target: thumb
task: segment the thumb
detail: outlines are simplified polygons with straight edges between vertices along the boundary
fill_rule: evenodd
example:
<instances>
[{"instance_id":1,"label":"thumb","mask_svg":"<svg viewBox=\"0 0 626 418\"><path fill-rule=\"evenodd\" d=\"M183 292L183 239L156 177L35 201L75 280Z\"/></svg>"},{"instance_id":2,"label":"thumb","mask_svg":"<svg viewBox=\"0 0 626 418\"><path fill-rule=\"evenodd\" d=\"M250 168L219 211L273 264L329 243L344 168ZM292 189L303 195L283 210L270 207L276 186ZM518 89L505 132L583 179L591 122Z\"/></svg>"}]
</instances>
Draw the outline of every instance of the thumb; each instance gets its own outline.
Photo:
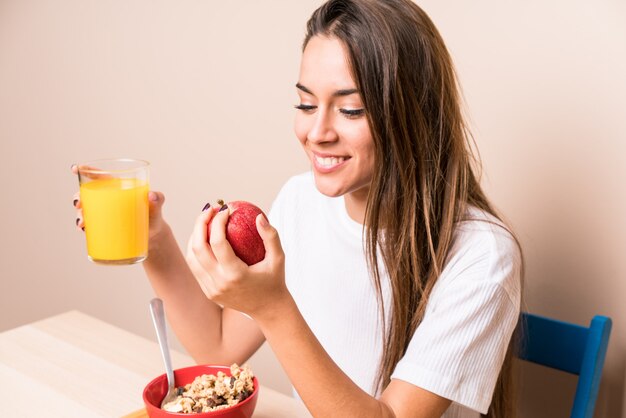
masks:
<instances>
[{"instance_id":1,"label":"thumb","mask_svg":"<svg viewBox=\"0 0 626 418\"><path fill-rule=\"evenodd\" d=\"M267 219L263 213L256 216L256 224L258 232L261 237L266 250L266 258L274 258L281 257L284 255L280 241L280 238L276 229L270 225Z\"/></svg>"},{"instance_id":2,"label":"thumb","mask_svg":"<svg viewBox=\"0 0 626 418\"><path fill-rule=\"evenodd\" d=\"M148 194L148 199L150 208L149 215L151 220L157 220L162 218L162 207L164 203L165 199L164 194L160 192L154 191L150 191Z\"/></svg>"}]
</instances>

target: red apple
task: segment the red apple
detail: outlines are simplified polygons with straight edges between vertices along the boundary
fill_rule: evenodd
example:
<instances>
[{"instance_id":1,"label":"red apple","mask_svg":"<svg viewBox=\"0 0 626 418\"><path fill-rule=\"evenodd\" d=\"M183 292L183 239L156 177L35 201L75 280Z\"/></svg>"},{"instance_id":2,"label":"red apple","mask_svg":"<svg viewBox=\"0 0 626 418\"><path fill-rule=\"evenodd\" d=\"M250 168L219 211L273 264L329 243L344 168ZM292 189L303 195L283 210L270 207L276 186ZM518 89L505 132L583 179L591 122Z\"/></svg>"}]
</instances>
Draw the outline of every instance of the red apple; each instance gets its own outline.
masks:
<instances>
[{"instance_id":1,"label":"red apple","mask_svg":"<svg viewBox=\"0 0 626 418\"><path fill-rule=\"evenodd\" d=\"M256 217L260 214L265 215L262 210L253 204L245 201L235 201L227 203L230 213L226 226L226 237L237 256L248 265L252 265L257 263L264 259L265 255L265 248L256 226ZM207 236L207 241L209 241L212 221L208 223Z\"/></svg>"}]
</instances>

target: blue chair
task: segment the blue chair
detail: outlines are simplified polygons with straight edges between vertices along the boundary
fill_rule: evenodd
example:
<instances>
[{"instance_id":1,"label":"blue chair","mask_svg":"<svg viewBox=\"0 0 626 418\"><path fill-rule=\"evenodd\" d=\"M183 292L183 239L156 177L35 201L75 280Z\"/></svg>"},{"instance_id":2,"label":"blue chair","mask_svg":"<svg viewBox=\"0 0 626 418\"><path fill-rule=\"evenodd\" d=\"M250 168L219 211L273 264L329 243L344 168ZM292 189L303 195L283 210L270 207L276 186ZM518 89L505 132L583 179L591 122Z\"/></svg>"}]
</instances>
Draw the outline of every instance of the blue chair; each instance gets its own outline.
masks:
<instances>
[{"instance_id":1,"label":"blue chair","mask_svg":"<svg viewBox=\"0 0 626 418\"><path fill-rule=\"evenodd\" d=\"M528 313L522 313L520 321L521 331L521 342L518 357L527 361L574 374L579 376L574 400L570 418L593 418L596 401L612 323L610 318L603 316L594 316L589 327L560 321Z\"/></svg>"}]
</instances>

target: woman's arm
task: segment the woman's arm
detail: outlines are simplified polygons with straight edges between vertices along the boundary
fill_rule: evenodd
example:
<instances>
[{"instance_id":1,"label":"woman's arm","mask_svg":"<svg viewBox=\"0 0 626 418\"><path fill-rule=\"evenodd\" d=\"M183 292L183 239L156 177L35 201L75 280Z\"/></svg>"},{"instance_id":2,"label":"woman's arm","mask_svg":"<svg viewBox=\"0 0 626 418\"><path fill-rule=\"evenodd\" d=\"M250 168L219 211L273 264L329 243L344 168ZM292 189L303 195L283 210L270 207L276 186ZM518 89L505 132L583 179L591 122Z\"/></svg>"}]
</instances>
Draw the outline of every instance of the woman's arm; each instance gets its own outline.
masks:
<instances>
[{"instance_id":1,"label":"woman's arm","mask_svg":"<svg viewBox=\"0 0 626 418\"><path fill-rule=\"evenodd\" d=\"M264 340L263 336L255 322L237 311L221 307L206 298L181 252L169 226L165 225L158 236L151 238L149 256L143 264L145 271L156 294L163 300L168 320L178 338L195 361L201 364L206 363L229 365L234 362L242 364L257 350Z\"/></svg>"},{"instance_id":2,"label":"woman's arm","mask_svg":"<svg viewBox=\"0 0 626 418\"><path fill-rule=\"evenodd\" d=\"M333 361L323 348L303 318L285 284L284 277L284 255L277 232L261 214L257 218L257 228L263 240L266 250L265 259L259 263L249 267L236 257L226 239L224 231L229 211L216 213L212 223L210 246L206 242L207 223L213 214L204 214L199 217L192 237L192 247L195 266L194 273L208 297L218 303L247 313L255 319L298 393L314 417L385 417L438 418L446 411L451 401L413 385L395 379L378 399L359 388ZM377 367L370 363L362 367Z\"/></svg>"},{"instance_id":3,"label":"woman's arm","mask_svg":"<svg viewBox=\"0 0 626 418\"><path fill-rule=\"evenodd\" d=\"M258 313L255 317L273 350L300 396L313 416L318 417L394 417L429 418L440 417L452 402L447 399L408 383L394 379L378 400L361 389L344 374L325 351L304 320L292 298L286 298L280 303L275 303L273 309ZM364 364L363 367L376 367L376 365Z\"/></svg>"},{"instance_id":4,"label":"woman's arm","mask_svg":"<svg viewBox=\"0 0 626 418\"><path fill-rule=\"evenodd\" d=\"M223 309L205 297L180 250L171 229L162 217L162 207L165 199L162 193L151 190L148 195L149 205L149 257L143 262L143 266L156 293L164 302L166 312L169 322L182 344L198 363L207 363L229 365L234 362L243 363L258 349L264 340L258 326L250 318L228 308ZM72 200L76 211L76 228L84 231L84 225L80 195L77 191ZM71 170L73 174L78 175L78 165L72 165Z\"/></svg>"}]
</instances>

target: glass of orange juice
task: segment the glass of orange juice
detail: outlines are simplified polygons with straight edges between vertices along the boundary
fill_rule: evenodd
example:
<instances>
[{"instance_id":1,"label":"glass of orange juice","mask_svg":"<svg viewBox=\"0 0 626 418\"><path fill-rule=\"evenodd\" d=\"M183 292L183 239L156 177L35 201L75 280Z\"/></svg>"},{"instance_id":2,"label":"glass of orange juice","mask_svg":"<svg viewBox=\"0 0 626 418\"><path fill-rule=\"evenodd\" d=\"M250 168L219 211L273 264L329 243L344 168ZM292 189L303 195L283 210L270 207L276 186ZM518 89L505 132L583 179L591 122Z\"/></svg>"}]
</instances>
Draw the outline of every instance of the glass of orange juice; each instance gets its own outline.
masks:
<instances>
[{"instance_id":1,"label":"glass of orange juice","mask_svg":"<svg viewBox=\"0 0 626 418\"><path fill-rule=\"evenodd\" d=\"M88 258L95 263L120 265L137 263L144 260L148 253L148 224L149 206L148 202L149 180L149 163L143 160L121 159L105 159L79 164L78 169L81 202L85 227Z\"/></svg>"}]
</instances>

